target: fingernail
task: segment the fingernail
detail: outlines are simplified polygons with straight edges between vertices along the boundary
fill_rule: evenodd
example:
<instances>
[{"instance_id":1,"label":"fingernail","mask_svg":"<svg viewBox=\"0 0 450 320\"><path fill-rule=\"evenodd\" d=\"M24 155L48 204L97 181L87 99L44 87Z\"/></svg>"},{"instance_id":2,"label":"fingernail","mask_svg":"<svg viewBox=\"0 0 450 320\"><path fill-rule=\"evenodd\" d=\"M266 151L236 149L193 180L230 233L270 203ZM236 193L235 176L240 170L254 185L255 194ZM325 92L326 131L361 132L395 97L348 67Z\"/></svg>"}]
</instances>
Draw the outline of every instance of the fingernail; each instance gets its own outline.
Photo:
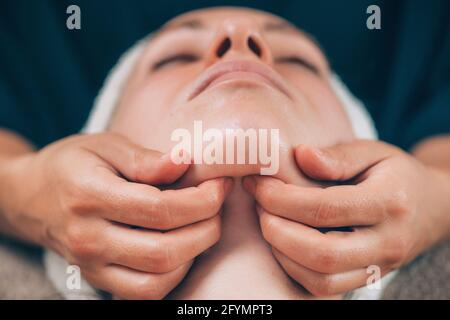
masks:
<instances>
[{"instance_id":1,"label":"fingernail","mask_svg":"<svg viewBox=\"0 0 450 320\"><path fill-rule=\"evenodd\" d=\"M325 152L324 154L323 150L318 147L310 147L310 148L317 156L322 157L326 157Z\"/></svg>"},{"instance_id":2,"label":"fingernail","mask_svg":"<svg viewBox=\"0 0 450 320\"><path fill-rule=\"evenodd\" d=\"M189 164L193 163L192 162L192 158L190 154L187 150L182 150L181 153L183 160L184 158L184 163Z\"/></svg>"},{"instance_id":3,"label":"fingernail","mask_svg":"<svg viewBox=\"0 0 450 320\"><path fill-rule=\"evenodd\" d=\"M165 153L160 156L160 160L164 162L171 158L171 153L169 152L170 153Z\"/></svg>"},{"instance_id":4,"label":"fingernail","mask_svg":"<svg viewBox=\"0 0 450 320\"><path fill-rule=\"evenodd\" d=\"M170 151L167 153L163 154L160 158L161 161L166 161L169 159L175 164L191 164L191 159L190 155L187 151L183 150L182 149L178 155L174 154Z\"/></svg>"},{"instance_id":5,"label":"fingernail","mask_svg":"<svg viewBox=\"0 0 450 320\"><path fill-rule=\"evenodd\" d=\"M305 153L309 155L306 159L310 159L311 155L315 155L316 159L320 161L321 162L329 162L331 158L329 154L326 150L322 148L309 145L299 145L295 151L296 152L295 154L297 161L301 161L304 159L303 156Z\"/></svg>"},{"instance_id":6,"label":"fingernail","mask_svg":"<svg viewBox=\"0 0 450 320\"><path fill-rule=\"evenodd\" d=\"M249 176L245 177L242 183L245 190L251 194L254 194L256 186L256 182L254 177L252 176Z\"/></svg>"},{"instance_id":7,"label":"fingernail","mask_svg":"<svg viewBox=\"0 0 450 320\"><path fill-rule=\"evenodd\" d=\"M330 161L330 157L327 151L323 149L316 147L311 147L311 148L316 155L319 159L326 162Z\"/></svg>"}]
</instances>

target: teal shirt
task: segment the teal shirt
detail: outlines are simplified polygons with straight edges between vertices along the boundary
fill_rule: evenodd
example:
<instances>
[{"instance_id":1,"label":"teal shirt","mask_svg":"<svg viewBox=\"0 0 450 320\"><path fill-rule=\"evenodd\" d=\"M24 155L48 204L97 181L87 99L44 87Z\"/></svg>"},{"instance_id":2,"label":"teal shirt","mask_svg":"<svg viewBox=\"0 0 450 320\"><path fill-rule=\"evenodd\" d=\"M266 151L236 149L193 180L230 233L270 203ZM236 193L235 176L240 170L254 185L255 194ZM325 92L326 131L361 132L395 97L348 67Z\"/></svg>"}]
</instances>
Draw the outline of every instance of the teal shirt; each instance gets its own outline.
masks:
<instances>
[{"instance_id":1,"label":"teal shirt","mask_svg":"<svg viewBox=\"0 0 450 320\"><path fill-rule=\"evenodd\" d=\"M374 120L381 139L407 149L426 137L450 132L450 0L402 0L286 1L176 1L112 0L5 0L0 2L0 125L20 133L40 147L80 130L88 115L94 100L107 74L122 53L136 41L176 15L192 9L216 5L234 5L254 7L282 16L314 36L323 48L332 66L356 96L365 103ZM81 9L81 30L67 30L66 25L66 7L76 3ZM381 30L369 30L366 26L367 6L377 4L381 10Z\"/></svg>"}]
</instances>

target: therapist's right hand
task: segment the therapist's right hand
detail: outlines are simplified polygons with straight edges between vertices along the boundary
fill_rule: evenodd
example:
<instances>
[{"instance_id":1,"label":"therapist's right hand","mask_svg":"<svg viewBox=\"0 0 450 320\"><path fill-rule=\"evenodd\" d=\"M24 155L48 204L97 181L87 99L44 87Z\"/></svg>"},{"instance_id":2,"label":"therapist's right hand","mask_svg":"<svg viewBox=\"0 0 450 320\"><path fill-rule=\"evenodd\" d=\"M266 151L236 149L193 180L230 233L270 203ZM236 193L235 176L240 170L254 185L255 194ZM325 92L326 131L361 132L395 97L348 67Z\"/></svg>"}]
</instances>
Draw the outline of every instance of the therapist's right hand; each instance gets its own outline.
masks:
<instances>
[{"instance_id":1,"label":"therapist's right hand","mask_svg":"<svg viewBox=\"0 0 450 320\"><path fill-rule=\"evenodd\" d=\"M190 164L175 165L167 155L143 148L116 134L105 134L73 136L54 143L36 153L24 156L12 164L7 176L9 192L3 208L9 225L31 240L56 251L70 263L79 266L84 277L96 287L112 293L119 298L132 299L160 299L169 293L183 278L189 269L194 258L217 242L220 237L220 212L224 199L232 187L232 179L224 178L207 181L197 186L176 190L160 190L155 186L173 183L185 173Z\"/></svg>"}]
</instances>

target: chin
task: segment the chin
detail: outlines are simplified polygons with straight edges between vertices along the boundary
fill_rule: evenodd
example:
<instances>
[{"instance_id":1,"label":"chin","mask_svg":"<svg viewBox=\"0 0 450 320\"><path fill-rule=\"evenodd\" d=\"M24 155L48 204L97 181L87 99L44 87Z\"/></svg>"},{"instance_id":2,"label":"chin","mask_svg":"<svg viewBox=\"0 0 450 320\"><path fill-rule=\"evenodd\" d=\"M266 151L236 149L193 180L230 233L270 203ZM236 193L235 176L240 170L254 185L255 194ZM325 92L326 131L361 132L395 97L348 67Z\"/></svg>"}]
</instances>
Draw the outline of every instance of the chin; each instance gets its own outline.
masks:
<instances>
[{"instance_id":1,"label":"chin","mask_svg":"<svg viewBox=\"0 0 450 320\"><path fill-rule=\"evenodd\" d=\"M267 168L267 165L261 163L251 164L203 164L193 164L177 185L177 187L182 187L195 186L205 181L220 177L230 177L235 178L235 183L240 183L243 177L251 175L261 175L261 168ZM292 148L285 148L280 150L279 159L279 168L275 175L270 175L287 183L303 186L312 184L308 180L296 166L294 159Z\"/></svg>"},{"instance_id":2,"label":"chin","mask_svg":"<svg viewBox=\"0 0 450 320\"><path fill-rule=\"evenodd\" d=\"M205 91L187 104L192 106L197 110L203 110L208 113L218 111L231 114L239 113L239 115L249 113L254 116L257 114L275 116L285 113L294 113L296 110L295 102L278 90L264 84L249 82L244 82L244 86L238 82L220 84ZM223 116L222 120L227 119Z\"/></svg>"}]
</instances>

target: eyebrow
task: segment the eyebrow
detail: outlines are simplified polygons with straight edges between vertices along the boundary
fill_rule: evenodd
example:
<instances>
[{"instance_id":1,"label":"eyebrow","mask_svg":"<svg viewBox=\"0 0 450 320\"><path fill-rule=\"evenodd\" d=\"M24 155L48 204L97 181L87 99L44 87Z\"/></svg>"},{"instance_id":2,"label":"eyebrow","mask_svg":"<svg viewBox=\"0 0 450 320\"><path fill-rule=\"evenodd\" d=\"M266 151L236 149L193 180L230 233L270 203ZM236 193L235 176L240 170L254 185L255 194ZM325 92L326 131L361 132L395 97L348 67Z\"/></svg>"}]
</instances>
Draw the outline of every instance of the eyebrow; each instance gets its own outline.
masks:
<instances>
[{"instance_id":1,"label":"eyebrow","mask_svg":"<svg viewBox=\"0 0 450 320\"><path fill-rule=\"evenodd\" d=\"M264 31L274 32L272 31L279 32L284 31L297 32L308 40L314 45L321 50L321 48L317 40L312 36L306 32L300 30L295 26L289 22L282 20L276 21L270 21L266 22L263 26ZM171 31L185 28L191 30L201 30L206 29L206 25L199 19L187 19L181 22L171 23L162 26L156 33L159 34L163 33L167 31Z\"/></svg>"},{"instance_id":2,"label":"eyebrow","mask_svg":"<svg viewBox=\"0 0 450 320\"><path fill-rule=\"evenodd\" d=\"M280 20L268 21L264 23L263 28L264 31L273 32L280 32L285 31L294 33L298 33L308 40L321 51L322 51L321 47L316 39L311 35L303 30L299 30L296 26L289 22L284 20ZM163 33L169 31L186 28L190 30L203 30L207 28L205 24L199 19L185 19L184 21L172 23L167 24L162 26L157 32L158 34Z\"/></svg>"},{"instance_id":3,"label":"eyebrow","mask_svg":"<svg viewBox=\"0 0 450 320\"><path fill-rule=\"evenodd\" d=\"M294 31L297 30L293 25L285 21L278 21L274 22L272 21L268 21L270 22L266 22L263 27L263 30L268 31L279 31L290 30Z\"/></svg>"},{"instance_id":4,"label":"eyebrow","mask_svg":"<svg viewBox=\"0 0 450 320\"><path fill-rule=\"evenodd\" d=\"M159 32L163 32L171 30L180 29L186 28L192 30L199 30L206 29L206 27L201 20L197 19L191 19L175 23L170 23L160 28ZM293 25L285 21L268 21L263 26L263 31L279 31L290 30L294 31L297 30Z\"/></svg>"},{"instance_id":5,"label":"eyebrow","mask_svg":"<svg viewBox=\"0 0 450 320\"><path fill-rule=\"evenodd\" d=\"M192 20L187 20L174 24L173 26L169 25L167 26L169 30L170 29L174 29L185 28L195 30L199 29L203 29L206 27L205 26L200 20L196 19L190 19Z\"/></svg>"},{"instance_id":6,"label":"eyebrow","mask_svg":"<svg viewBox=\"0 0 450 320\"><path fill-rule=\"evenodd\" d=\"M181 29L185 28L189 29L194 30L204 29L204 25L200 20L196 19L192 19L190 20L186 20L181 22L165 24L158 31L158 33L163 33L167 31L171 31L177 29Z\"/></svg>"}]
</instances>

